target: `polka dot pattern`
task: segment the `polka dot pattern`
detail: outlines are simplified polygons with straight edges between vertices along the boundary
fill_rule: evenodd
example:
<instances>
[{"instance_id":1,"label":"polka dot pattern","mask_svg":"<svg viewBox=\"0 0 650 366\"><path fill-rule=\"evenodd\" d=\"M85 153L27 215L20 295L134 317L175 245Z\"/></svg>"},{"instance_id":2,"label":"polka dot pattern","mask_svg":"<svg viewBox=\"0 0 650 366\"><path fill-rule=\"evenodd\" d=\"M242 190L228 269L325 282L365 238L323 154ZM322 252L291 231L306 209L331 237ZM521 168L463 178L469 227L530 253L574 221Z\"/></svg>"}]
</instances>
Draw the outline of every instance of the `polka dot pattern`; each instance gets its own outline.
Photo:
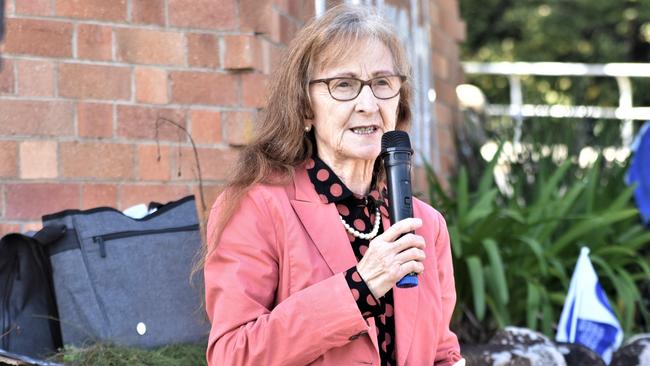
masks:
<instances>
[{"instance_id":1,"label":"polka dot pattern","mask_svg":"<svg viewBox=\"0 0 650 366\"><path fill-rule=\"evenodd\" d=\"M335 204L338 212L343 219L357 230L363 232L369 232L374 225L376 207L379 206L382 214L388 216L386 203L380 199L386 196L386 191L374 189L366 196L356 195L351 192L328 166L316 156L307 161L307 171L311 181L322 202ZM374 297L354 266L345 272L345 277L353 297L356 302L361 314L365 318L374 317L377 330L377 341L380 346L379 352L382 366L396 364L394 341L395 327L393 311L393 294L392 289L378 300ZM353 252L358 262L364 256L369 247L369 240L357 238L346 231ZM383 232L380 225L379 234ZM372 187L376 186L373 180ZM342 225L340 229L345 230Z\"/></svg>"},{"instance_id":2,"label":"polka dot pattern","mask_svg":"<svg viewBox=\"0 0 650 366\"><path fill-rule=\"evenodd\" d=\"M328 170L324 169L324 168L319 170L316 176L319 181L324 182L328 179L330 175L328 171Z\"/></svg>"}]
</instances>

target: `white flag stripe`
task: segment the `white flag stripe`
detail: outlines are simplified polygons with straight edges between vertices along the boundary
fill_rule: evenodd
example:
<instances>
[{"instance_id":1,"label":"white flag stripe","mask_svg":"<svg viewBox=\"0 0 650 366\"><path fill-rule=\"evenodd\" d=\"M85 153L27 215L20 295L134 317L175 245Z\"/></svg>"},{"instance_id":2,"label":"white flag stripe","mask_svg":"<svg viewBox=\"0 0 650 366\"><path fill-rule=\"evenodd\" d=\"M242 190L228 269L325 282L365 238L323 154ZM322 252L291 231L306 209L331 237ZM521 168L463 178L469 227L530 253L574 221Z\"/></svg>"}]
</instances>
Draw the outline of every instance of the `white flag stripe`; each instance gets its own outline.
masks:
<instances>
[{"instance_id":1,"label":"white flag stripe","mask_svg":"<svg viewBox=\"0 0 650 366\"><path fill-rule=\"evenodd\" d=\"M556 341L563 342L580 343L600 354L608 365L611 360L612 352L619 347L623 338L623 333L619 323L608 302L589 257L589 249L583 246L570 283L569 289L556 334Z\"/></svg>"}]
</instances>

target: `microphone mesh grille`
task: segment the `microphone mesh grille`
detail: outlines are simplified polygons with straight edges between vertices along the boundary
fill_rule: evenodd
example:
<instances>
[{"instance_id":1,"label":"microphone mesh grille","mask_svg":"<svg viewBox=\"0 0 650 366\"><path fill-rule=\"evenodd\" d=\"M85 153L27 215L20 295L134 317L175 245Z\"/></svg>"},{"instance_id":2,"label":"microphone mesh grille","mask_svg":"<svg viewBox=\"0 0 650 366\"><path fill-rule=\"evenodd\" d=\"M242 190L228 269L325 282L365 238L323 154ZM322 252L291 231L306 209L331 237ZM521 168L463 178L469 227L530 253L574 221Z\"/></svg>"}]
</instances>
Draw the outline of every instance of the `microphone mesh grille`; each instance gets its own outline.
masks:
<instances>
[{"instance_id":1,"label":"microphone mesh grille","mask_svg":"<svg viewBox=\"0 0 650 366\"><path fill-rule=\"evenodd\" d=\"M389 148L397 147L402 148L411 149L410 139L407 133L403 131L396 130L394 131L390 131L383 134L381 142L381 152L385 151Z\"/></svg>"}]
</instances>

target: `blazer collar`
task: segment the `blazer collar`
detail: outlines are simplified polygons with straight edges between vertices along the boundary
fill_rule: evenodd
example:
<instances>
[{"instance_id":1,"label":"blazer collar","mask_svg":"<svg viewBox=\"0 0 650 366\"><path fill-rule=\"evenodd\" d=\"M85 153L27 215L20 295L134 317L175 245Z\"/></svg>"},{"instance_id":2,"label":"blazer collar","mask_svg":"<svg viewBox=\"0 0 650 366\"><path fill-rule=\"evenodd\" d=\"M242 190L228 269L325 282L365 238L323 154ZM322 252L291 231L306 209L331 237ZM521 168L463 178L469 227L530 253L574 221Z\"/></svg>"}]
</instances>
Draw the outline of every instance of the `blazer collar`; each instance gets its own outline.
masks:
<instances>
[{"instance_id":1,"label":"blazer collar","mask_svg":"<svg viewBox=\"0 0 650 366\"><path fill-rule=\"evenodd\" d=\"M333 273L341 273L358 263L350 245L340 245L340 243L348 243L349 239L345 230L339 219L338 212L334 204L323 203L315 191L306 171L302 166L295 170L294 182L295 198L291 200L291 204L310 237ZM396 334L396 353L398 365L404 365L413 339L418 309L419 287L405 289L393 287L394 301L394 310ZM390 225L389 218L382 214L383 227L387 229ZM373 341L377 348L377 343Z\"/></svg>"},{"instance_id":2,"label":"blazer collar","mask_svg":"<svg viewBox=\"0 0 650 366\"><path fill-rule=\"evenodd\" d=\"M339 273L345 271L357 263L354 253L350 245L340 245L349 242L346 231L340 221L338 212L334 204L323 203L314 188L304 168L300 167L295 170L294 182L295 198L291 200L291 204L302 224L333 273Z\"/></svg>"}]
</instances>

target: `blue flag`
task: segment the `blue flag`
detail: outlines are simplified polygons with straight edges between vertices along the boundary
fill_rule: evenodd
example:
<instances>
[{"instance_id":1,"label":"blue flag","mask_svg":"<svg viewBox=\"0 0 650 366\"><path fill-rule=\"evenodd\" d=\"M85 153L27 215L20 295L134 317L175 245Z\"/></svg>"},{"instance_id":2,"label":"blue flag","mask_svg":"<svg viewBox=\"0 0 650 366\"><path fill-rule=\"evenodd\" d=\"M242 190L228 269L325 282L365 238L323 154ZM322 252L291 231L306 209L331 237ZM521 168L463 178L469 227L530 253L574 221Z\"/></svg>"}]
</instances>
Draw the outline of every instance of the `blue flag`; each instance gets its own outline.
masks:
<instances>
[{"instance_id":1,"label":"blue flag","mask_svg":"<svg viewBox=\"0 0 650 366\"><path fill-rule=\"evenodd\" d=\"M568 294L565 301L556 336L556 341L560 342L579 343L589 348L597 353L602 357L606 364L610 363L613 353L620 345L623 339L623 331L612 309L602 288L599 283L598 278L588 255L590 250L584 246L581 250L571 281Z\"/></svg>"},{"instance_id":2,"label":"blue flag","mask_svg":"<svg viewBox=\"0 0 650 366\"><path fill-rule=\"evenodd\" d=\"M650 166L650 122L646 122L641 129L631 148L634 153L626 178L627 185L637 184L635 189L634 196L638 208L643 222L650 227L650 169L647 168Z\"/></svg>"}]
</instances>

